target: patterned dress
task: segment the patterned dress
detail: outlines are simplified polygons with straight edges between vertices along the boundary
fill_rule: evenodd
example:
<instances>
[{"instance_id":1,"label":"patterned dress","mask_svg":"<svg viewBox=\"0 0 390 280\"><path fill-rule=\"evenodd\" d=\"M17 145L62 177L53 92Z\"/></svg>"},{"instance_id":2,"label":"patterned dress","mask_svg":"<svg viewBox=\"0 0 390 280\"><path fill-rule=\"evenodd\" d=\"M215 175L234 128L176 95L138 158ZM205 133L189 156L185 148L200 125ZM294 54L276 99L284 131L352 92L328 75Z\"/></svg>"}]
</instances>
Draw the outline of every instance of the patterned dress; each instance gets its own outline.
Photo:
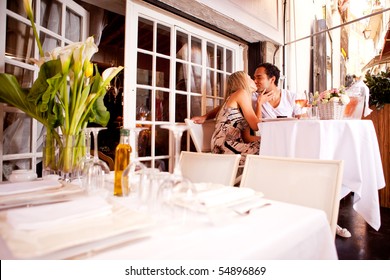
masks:
<instances>
[{"instance_id":1,"label":"patterned dress","mask_svg":"<svg viewBox=\"0 0 390 280\"><path fill-rule=\"evenodd\" d=\"M248 143L245 143L243 139L241 134L249 125L243 115L239 108L228 108L224 105L218 115L214 133L213 134L211 142L211 148L213 153L224 154L241 154L240 166L245 163L245 158L246 154L259 154L260 145L260 141L256 141Z\"/></svg>"}]
</instances>

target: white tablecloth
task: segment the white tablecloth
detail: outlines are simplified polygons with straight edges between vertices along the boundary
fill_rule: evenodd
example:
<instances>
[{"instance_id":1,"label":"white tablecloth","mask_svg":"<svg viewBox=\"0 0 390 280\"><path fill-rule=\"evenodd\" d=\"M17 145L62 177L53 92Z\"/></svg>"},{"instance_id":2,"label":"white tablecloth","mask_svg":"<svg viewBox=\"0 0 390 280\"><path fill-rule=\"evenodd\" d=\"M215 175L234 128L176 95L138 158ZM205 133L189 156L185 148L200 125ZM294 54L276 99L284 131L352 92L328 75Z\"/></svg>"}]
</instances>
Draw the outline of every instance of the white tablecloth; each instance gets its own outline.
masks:
<instances>
[{"instance_id":1,"label":"white tablecloth","mask_svg":"<svg viewBox=\"0 0 390 280\"><path fill-rule=\"evenodd\" d=\"M172 225L172 209L188 209L179 207L175 208L151 208L153 212L139 212L139 200L136 194L126 198L109 196L107 202L101 197L85 197L67 202L0 211L0 259L20 258L25 259L52 259L75 258L102 259L135 259L164 260L199 259L212 260L229 259L233 260L244 259L337 259L335 244L325 213L320 210L264 199L261 193L250 192L243 188L213 186L218 189L205 190L211 186L207 185L199 187L205 191L198 197L209 198L218 191L220 203L216 206L207 206L198 211L183 212L189 214L186 224ZM95 212L106 209L109 204L111 211L102 215L81 215L74 217L73 209L65 210L65 206L84 209L86 214L92 206ZM36 227L20 228L10 221L17 217L20 225L28 223ZM51 218L44 223L38 213L51 213ZM238 215L233 209L252 210L249 215ZM234 191L236 200L230 200Z\"/></svg>"},{"instance_id":2,"label":"white tablecloth","mask_svg":"<svg viewBox=\"0 0 390 280\"><path fill-rule=\"evenodd\" d=\"M324 212L319 210L280 202L272 201L271 205L252 211L250 215L245 216L229 213L220 214L213 217L219 222L215 224L210 222L198 227L193 228L189 226L176 230L159 232L151 237L123 246L93 255L89 259L119 259L178 260L191 259L214 260L285 259L338 259L334 240Z\"/></svg>"},{"instance_id":3,"label":"white tablecloth","mask_svg":"<svg viewBox=\"0 0 390 280\"><path fill-rule=\"evenodd\" d=\"M280 121L259 123L261 139L260 155L289 157L329 159L335 159L344 160L344 166L343 187L355 193L354 200L354 208L374 229L378 230L381 224L380 217L380 207L379 203L378 190L385 186L385 182L379 148L376 133L372 121L368 120L297 120L293 121Z\"/></svg>"}]
</instances>

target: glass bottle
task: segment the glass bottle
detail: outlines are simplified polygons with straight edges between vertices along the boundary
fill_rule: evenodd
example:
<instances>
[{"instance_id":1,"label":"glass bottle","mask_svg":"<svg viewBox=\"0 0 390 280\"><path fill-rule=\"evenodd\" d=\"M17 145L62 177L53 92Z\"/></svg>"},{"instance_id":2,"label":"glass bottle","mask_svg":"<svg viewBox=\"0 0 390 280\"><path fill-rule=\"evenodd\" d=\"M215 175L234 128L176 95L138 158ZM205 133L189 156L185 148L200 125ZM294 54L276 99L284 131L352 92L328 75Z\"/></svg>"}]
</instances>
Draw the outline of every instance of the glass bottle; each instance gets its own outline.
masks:
<instances>
[{"instance_id":1,"label":"glass bottle","mask_svg":"<svg viewBox=\"0 0 390 280\"><path fill-rule=\"evenodd\" d=\"M123 194L122 189L122 174L130 162L130 156L132 149L129 143L129 137L130 133L129 129L120 129L120 141L116 148L115 155L115 159L114 190L114 195L119 196L124 196L128 194Z\"/></svg>"}]
</instances>

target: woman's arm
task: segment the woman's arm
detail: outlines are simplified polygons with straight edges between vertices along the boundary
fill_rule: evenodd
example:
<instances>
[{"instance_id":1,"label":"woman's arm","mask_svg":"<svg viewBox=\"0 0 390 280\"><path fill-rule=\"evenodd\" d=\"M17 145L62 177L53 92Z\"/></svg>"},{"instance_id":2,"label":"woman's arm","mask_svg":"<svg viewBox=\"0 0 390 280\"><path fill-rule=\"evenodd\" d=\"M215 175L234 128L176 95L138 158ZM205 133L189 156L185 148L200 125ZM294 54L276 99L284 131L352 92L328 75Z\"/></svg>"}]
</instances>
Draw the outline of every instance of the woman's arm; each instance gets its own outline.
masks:
<instances>
[{"instance_id":1,"label":"woman's arm","mask_svg":"<svg viewBox=\"0 0 390 280\"><path fill-rule=\"evenodd\" d=\"M250 129L248 126L244 131L242 131L241 135L245 143L251 143L249 142L259 141L261 137L252 135L251 136Z\"/></svg>"},{"instance_id":2,"label":"woman's arm","mask_svg":"<svg viewBox=\"0 0 390 280\"><path fill-rule=\"evenodd\" d=\"M200 116L195 116L190 119L194 121L194 123L201 124L205 122L206 120L210 119L214 119L217 115L221 108L221 105L219 105L204 115Z\"/></svg>"},{"instance_id":3,"label":"woman's arm","mask_svg":"<svg viewBox=\"0 0 390 280\"><path fill-rule=\"evenodd\" d=\"M245 118L249 125L252 130L257 131L258 129L258 123L260 122L261 118L261 108L256 108L256 110L259 115L257 116L254 110L253 110L251 98L246 92L245 90L239 90L232 94L232 95L228 102L234 100L237 104L240 109L241 107L241 110Z\"/></svg>"}]
</instances>

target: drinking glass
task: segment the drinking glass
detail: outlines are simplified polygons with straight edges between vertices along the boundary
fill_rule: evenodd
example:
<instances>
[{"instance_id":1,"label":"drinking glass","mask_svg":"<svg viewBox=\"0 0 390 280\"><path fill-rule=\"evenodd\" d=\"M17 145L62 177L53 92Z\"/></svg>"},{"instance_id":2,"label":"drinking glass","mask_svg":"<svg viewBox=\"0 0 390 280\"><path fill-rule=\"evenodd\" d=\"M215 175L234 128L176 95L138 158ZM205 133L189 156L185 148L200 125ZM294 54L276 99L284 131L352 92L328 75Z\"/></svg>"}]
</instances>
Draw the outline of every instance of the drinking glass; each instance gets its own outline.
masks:
<instances>
[{"instance_id":1,"label":"drinking glass","mask_svg":"<svg viewBox=\"0 0 390 280\"><path fill-rule=\"evenodd\" d=\"M93 128L89 127L85 128L83 130L85 137L85 141L86 153L79 163L80 167L79 168L81 174L82 172L82 171L87 162L91 161L93 159L91 156L90 149L91 151L91 135Z\"/></svg>"},{"instance_id":2,"label":"drinking glass","mask_svg":"<svg viewBox=\"0 0 390 280\"><path fill-rule=\"evenodd\" d=\"M92 160L86 161L83 168L82 173L82 187L86 190L88 194L103 193L105 184L104 176L110 172L108 165L103 161L99 159L98 154L98 134L100 130L107 129L104 127L94 127L90 128L93 134L94 138L94 155Z\"/></svg>"},{"instance_id":3,"label":"drinking glass","mask_svg":"<svg viewBox=\"0 0 390 280\"><path fill-rule=\"evenodd\" d=\"M122 174L122 196L128 196L132 192L140 192L143 185L144 175L146 167L138 158L138 145L139 133L146 128L142 127L136 127L128 129L135 134L135 145L134 151L131 155L129 165L125 169Z\"/></svg>"},{"instance_id":4,"label":"drinking glass","mask_svg":"<svg viewBox=\"0 0 390 280\"><path fill-rule=\"evenodd\" d=\"M182 174L179 162L180 152L180 145L183 132L189 128L184 124L168 124L166 125L161 125L161 128L167 129L173 134L175 141L175 150L174 169L173 173L166 177L159 188L158 198L161 208L160 210L162 214L166 213L175 221L181 223L185 223L189 214L189 209L195 201L196 193L194 186L190 181L182 176Z\"/></svg>"}]
</instances>

